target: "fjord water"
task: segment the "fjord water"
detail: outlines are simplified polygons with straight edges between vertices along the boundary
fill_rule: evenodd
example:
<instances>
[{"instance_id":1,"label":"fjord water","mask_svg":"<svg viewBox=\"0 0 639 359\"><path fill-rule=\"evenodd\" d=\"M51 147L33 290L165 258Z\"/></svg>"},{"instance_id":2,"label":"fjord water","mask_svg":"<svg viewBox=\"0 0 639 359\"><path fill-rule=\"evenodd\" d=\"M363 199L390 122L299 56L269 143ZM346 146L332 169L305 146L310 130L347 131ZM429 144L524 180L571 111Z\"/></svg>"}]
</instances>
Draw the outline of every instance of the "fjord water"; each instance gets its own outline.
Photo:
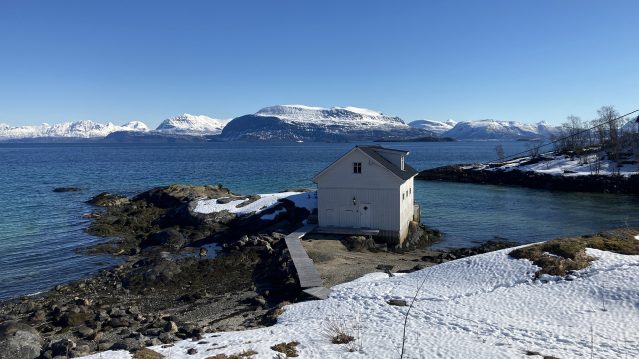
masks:
<instances>
[{"instance_id":1,"label":"fjord water","mask_svg":"<svg viewBox=\"0 0 639 359\"><path fill-rule=\"evenodd\" d=\"M56 284L79 278L115 262L112 258L77 254L74 250L103 240L86 234L84 230L90 222L81 215L95 209L83 202L101 191L132 194L157 186L175 183L208 184L221 183L239 194L266 193L296 187L312 187L311 177L350 149L354 144L300 143L278 144L234 143L156 144L5 144L0 144L0 179L3 185L0 195L0 299L38 292ZM465 246L492 239L497 236L523 243L545 240L564 235L584 234L611 228L639 225L639 198L635 196L553 192L520 188L437 182L415 181L416 200L422 205L422 222L445 233L444 240L435 247L454 247ZM401 143L384 145L410 150L409 163L419 170L454 163L487 161L495 158L495 142L447 142L443 143ZM524 142L502 142L507 154L524 150ZM53 193L53 187L72 186L82 188L81 192Z\"/></svg>"}]
</instances>

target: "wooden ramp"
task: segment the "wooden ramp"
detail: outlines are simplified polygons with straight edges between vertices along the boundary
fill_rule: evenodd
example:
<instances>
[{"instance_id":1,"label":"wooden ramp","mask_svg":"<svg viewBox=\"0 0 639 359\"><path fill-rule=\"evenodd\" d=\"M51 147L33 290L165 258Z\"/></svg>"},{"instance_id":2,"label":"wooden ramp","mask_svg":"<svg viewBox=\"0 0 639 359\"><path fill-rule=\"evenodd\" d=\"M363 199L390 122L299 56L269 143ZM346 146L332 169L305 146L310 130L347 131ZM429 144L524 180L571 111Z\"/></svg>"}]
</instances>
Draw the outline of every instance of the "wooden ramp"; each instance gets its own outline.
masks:
<instances>
[{"instance_id":1,"label":"wooden ramp","mask_svg":"<svg viewBox=\"0 0 639 359\"><path fill-rule=\"evenodd\" d=\"M306 252L301 242L301 238L308 233L317 227L313 224L309 224L298 229L285 237L285 241L297 273L300 285L304 292L319 299L326 299L330 293L330 289L324 288L320 275L315 267L313 262Z\"/></svg>"}]
</instances>

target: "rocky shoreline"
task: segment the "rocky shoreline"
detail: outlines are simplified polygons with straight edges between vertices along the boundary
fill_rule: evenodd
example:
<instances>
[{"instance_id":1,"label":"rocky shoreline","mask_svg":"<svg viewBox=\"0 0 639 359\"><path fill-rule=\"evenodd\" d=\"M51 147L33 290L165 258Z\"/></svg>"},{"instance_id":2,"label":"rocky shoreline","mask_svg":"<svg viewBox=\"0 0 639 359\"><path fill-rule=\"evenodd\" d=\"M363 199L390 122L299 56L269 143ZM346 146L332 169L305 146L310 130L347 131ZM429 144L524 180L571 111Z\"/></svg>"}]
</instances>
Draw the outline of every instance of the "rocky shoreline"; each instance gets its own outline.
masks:
<instances>
[{"instance_id":1,"label":"rocky shoreline","mask_svg":"<svg viewBox=\"0 0 639 359\"><path fill-rule=\"evenodd\" d=\"M122 258L121 264L84 279L60 285L49 291L35 296L25 296L0 303L0 358L58 358L77 357L108 349L122 349L134 352L146 346L168 344L180 339L200 340L202 333L245 329L273 324L287 303L308 299L301 293L283 238L312 216L308 209L298 207L291 201L283 199L261 213L269 212L272 216L238 215L225 211L202 214L194 210L198 200L204 198L215 199L219 202L242 199L245 206L257 200L258 196L240 196L221 186L172 185L147 191L131 197L102 193L88 201L96 206L96 211L86 216L94 220L88 229L89 233L107 238L106 242L79 250L86 254L108 254ZM346 238L343 243L346 249L377 256L379 251L391 251L400 257L410 249L386 248L359 238ZM440 233L416 225L408 242L409 248L422 247L439 238ZM478 254L479 250L469 250L464 254L436 252L415 260L422 262L422 267L466 255Z\"/></svg>"},{"instance_id":2,"label":"rocky shoreline","mask_svg":"<svg viewBox=\"0 0 639 359\"><path fill-rule=\"evenodd\" d=\"M630 194L639 194L639 175L634 175L627 177L622 176L600 175L565 176L540 173L528 171L521 171L516 169L508 170L477 169L474 164L459 164L439 167L422 171L417 175L416 180L436 180L480 184L503 185L524 187L557 191Z\"/></svg>"}]
</instances>

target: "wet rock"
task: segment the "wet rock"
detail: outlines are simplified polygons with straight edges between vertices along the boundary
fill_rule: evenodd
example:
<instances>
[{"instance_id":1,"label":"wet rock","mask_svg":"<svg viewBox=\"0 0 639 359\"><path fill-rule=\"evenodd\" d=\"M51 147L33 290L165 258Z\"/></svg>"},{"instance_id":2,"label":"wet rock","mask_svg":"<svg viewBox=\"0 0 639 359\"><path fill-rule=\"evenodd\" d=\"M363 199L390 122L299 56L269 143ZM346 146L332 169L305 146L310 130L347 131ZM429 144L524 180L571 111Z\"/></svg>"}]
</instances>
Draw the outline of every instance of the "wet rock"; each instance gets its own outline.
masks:
<instances>
[{"instance_id":1,"label":"wet rock","mask_svg":"<svg viewBox=\"0 0 639 359\"><path fill-rule=\"evenodd\" d=\"M53 192L63 193L64 192L77 192L81 191L81 189L77 187L57 187L53 189Z\"/></svg>"},{"instance_id":2,"label":"wet rock","mask_svg":"<svg viewBox=\"0 0 639 359\"><path fill-rule=\"evenodd\" d=\"M32 327L26 324L12 321L0 323L0 359L12 359L16 358L33 359L40 356L43 344L43 340L39 333Z\"/></svg>"},{"instance_id":3,"label":"wet rock","mask_svg":"<svg viewBox=\"0 0 639 359\"><path fill-rule=\"evenodd\" d=\"M207 257L208 255L208 251L207 249L202 247L203 248L200 248L199 252L199 256L202 257Z\"/></svg>"},{"instance_id":4,"label":"wet rock","mask_svg":"<svg viewBox=\"0 0 639 359\"><path fill-rule=\"evenodd\" d=\"M189 355L193 355L197 354L197 350L194 348L190 348L187 350L187 354Z\"/></svg>"},{"instance_id":5,"label":"wet rock","mask_svg":"<svg viewBox=\"0 0 639 359\"><path fill-rule=\"evenodd\" d=\"M120 206L124 204L129 203L128 197L121 195L115 195L107 192L103 192L88 200L87 203L97 206L106 207L113 207Z\"/></svg>"}]
</instances>

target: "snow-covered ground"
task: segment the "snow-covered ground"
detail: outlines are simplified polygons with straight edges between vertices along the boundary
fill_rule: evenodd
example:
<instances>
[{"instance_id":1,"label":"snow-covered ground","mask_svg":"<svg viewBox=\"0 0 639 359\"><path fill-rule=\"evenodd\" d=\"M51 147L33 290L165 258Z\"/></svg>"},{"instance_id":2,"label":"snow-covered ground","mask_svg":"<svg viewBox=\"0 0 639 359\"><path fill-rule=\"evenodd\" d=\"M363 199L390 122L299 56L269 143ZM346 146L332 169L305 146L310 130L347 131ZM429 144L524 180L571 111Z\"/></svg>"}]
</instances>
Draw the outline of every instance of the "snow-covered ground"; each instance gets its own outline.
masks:
<instances>
[{"instance_id":1,"label":"snow-covered ground","mask_svg":"<svg viewBox=\"0 0 639 359\"><path fill-rule=\"evenodd\" d=\"M624 164L618 168L615 162L608 160L602 160L597 163L597 155L593 154L582 158L576 157L572 159L568 156L559 155L557 156L552 156L552 159L542 161L534 164L521 165L530 159L530 157L523 157L508 161L504 165L497 167L481 166L475 168L494 170L502 169L509 170L517 169L521 171L542 173L554 175L575 176L579 176L597 174L604 175L619 174L625 176L629 176L639 174L639 164ZM596 171L597 166L600 169Z\"/></svg>"},{"instance_id":2,"label":"snow-covered ground","mask_svg":"<svg viewBox=\"0 0 639 359\"><path fill-rule=\"evenodd\" d=\"M295 203L297 207L308 209L310 211L317 207L317 201L316 192L284 192L280 193L259 194L259 199L245 206L237 207L248 199L247 197L242 198L225 203L218 203L218 199L203 199L198 202L194 210L195 212L205 214L222 211L226 210L239 216L248 215L253 213L258 214L274 206L282 199L287 199ZM266 214L261 218L266 219L274 219L277 212Z\"/></svg>"},{"instance_id":3,"label":"snow-covered ground","mask_svg":"<svg viewBox=\"0 0 639 359\"><path fill-rule=\"evenodd\" d=\"M598 258L589 268L582 270L570 281L549 277L535 281L533 275L538 268L529 261L509 258L508 249L453 261L408 274L389 278L386 274L372 273L352 282L336 286L328 299L321 301L311 301L288 305L275 326L252 330L207 334L202 342L182 341L170 347L151 347L172 359L201 359L221 353L236 354L246 350L257 351L256 358L274 358L278 353L269 348L276 343L295 341L301 358L398 358L402 343L402 328L408 307L387 305L388 299L403 299L410 303L418 287L423 285L408 318L405 358L524 358L526 350L562 358L591 358L591 344L595 358L639 358L639 290L635 284L639 273L639 256L630 256L590 249L586 253ZM332 344L324 333L330 323L339 323L357 339L354 346ZM91 355L91 359L131 358L130 354L121 351ZM192 355L186 353L191 347L198 352Z\"/></svg>"}]
</instances>

